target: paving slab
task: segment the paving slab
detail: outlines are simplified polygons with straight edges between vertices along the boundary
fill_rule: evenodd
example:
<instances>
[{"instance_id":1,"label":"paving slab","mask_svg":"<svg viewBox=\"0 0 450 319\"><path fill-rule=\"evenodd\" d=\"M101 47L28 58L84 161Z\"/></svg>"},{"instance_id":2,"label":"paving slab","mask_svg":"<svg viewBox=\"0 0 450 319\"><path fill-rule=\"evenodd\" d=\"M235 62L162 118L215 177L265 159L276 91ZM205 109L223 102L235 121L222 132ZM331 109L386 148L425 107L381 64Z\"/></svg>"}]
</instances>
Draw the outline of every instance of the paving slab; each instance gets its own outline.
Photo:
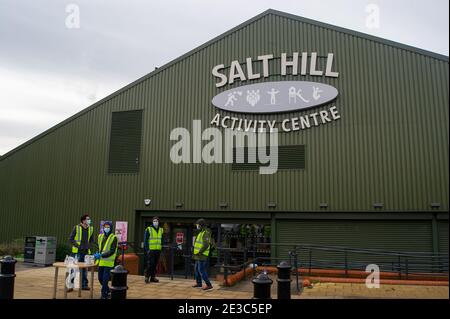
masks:
<instances>
[{"instance_id":1,"label":"paving slab","mask_svg":"<svg viewBox=\"0 0 450 319\"><path fill-rule=\"evenodd\" d=\"M221 287L217 281L211 281L214 287L213 291L203 291L197 288L192 288L193 279L177 278L172 280L168 277L159 277L160 282L145 284L143 276L129 275L127 297L131 299L203 299L207 298L224 299L250 299L253 295L253 285L250 280L243 281L232 287ZM422 298L449 299L449 286L444 286L383 285L376 289L369 289L364 284L346 283L315 283L312 288L304 288L300 295L295 288L295 281L293 281L291 293L293 299L311 299L322 298L327 299L334 298L338 299L349 298ZM15 299L53 299L54 267L37 267L21 266L16 273L15 288ZM60 270L58 276L57 299L64 298L64 286L65 272ZM77 291L68 293L68 299L88 299L90 295L90 291L83 291L80 298ZM94 292L94 298L100 298L100 286L95 273ZM276 277L271 289L272 298L276 298Z\"/></svg>"}]
</instances>

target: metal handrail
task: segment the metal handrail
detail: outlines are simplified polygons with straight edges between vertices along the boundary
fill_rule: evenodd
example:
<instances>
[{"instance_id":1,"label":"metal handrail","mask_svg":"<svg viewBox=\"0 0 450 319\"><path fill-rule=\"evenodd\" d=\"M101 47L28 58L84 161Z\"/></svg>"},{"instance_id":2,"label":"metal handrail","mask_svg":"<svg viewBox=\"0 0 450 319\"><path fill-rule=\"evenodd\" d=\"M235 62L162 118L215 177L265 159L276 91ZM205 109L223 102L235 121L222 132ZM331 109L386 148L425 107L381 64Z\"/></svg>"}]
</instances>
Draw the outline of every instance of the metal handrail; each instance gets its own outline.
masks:
<instances>
[{"instance_id":1,"label":"metal handrail","mask_svg":"<svg viewBox=\"0 0 450 319\"><path fill-rule=\"evenodd\" d=\"M348 261L348 255L353 254L368 255L382 257L390 257L390 260L381 260L377 261L378 265L383 267L385 271L390 271L398 273L399 278L406 277L417 274L423 274L440 276L443 275L448 275L448 254L432 254L425 252L400 252L371 249L363 249L339 246L330 246L310 244L263 243L252 243L253 250L246 247L244 249L225 247L216 247L217 253L217 264L213 266L218 269L220 274L222 268L225 281L230 273L246 269L252 263L254 276L256 272L256 263L264 266L274 265L274 261L286 260L286 258L276 257L267 257L257 256L258 252L258 246L273 247L288 247L289 263L294 266L294 273L296 277L297 287L299 291L303 288L300 281L298 268L308 268L310 274L313 267L325 267L329 269L339 269L344 270L347 276L349 270L357 270L365 269L368 263L357 260L353 261ZM328 259L322 259L312 258L314 251L320 251L341 254L342 260L338 256ZM178 245L174 244L164 244L162 247L169 250L171 267L170 271L170 275L173 280L174 274L173 264L174 252ZM242 253L243 259L240 264L235 258L233 265L232 263L231 253ZM192 257L192 248L190 252L183 251L182 256L188 264ZM121 243L131 246L136 252L144 250L133 242ZM299 255L306 252L309 253L309 260L305 260L299 259ZM185 267L185 277L188 277L188 269L191 265ZM250 261L246 258L250 256Z\"/></svg>"},{"instance_id":2,"label":"metal handrail","mask_svg":"<svg viewBox=\"0 0 450 319\"><path fill-rule=\"evenodd\" d=\"M408 276L416 274L425 274L434 276L448 275L448 254L432 254L424 252L399 252L370 249L361 249L338 246L332 246L301 244L269 243L254 243L253 246L263 245L267 247L277 246L278 247L289 247L289 261L292 266L292 256L295 256L295 272L297 285L297 289L300 290L298 269L307 265L311 274L311 268L317 266L335 269L344 269L347 276L349 270L358 269L366 269L367 263L357 261L348 261L348 254L359 254L376 256L381 257L391 257L391 261L379 261L376 263L384 268L390 268L391 271L398 273L400 279L404 274L408 279ZM241 264L234 265L224 264L219 266L225 270L225 279L229 271L246 269L251 263L255 264L263 260L269 260L272 265L274 260L280 260L280 258L268 257L257 257L249 261L245 261ZM313 250L325 251L344 254L344 260L340 261L335 258L331 259L316 259L313 261L311 257ZM298 254L305 251L309 252L309 262L297 262ZM239 251L238 249L222 248L218 247L218 251L223 250L228 253L232 251ZM394 264L392 257L396 259ZM253 251L247 250L248 253Z\"/></svg>"},{"instance_id":3,"label":"metal handrail","mask_svg":"<svg viewBox=\"0 0 450 319\"><path fill-rule=\"evenodd\" d=\"M428 252L404 252L385 250L373 249L357 248L342 246L323 245L311 244L299 244L277 243L255 243L256 246L260 245L271 246L300 247L321 249L325 250L340 251L356 252L360 253L364 252L371 253L387 255L393 255L398 256L399 254L402 256L411 256L432 257L437 257L448 256L448 254L444 254L432 255Z\"/></svg>"}]
</instances>

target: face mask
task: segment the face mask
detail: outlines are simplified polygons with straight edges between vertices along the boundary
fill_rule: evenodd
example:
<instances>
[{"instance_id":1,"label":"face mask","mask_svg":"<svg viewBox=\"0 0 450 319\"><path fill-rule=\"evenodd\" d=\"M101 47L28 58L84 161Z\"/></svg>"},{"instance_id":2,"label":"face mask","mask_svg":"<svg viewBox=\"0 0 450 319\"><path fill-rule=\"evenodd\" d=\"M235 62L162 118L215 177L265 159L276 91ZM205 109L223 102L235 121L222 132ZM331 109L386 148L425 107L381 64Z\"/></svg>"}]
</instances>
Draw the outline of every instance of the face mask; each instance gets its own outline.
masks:
<instances>
[{"instance_id":1,"label":"face mask","mask_svg":"<svg viewBox=\"0 0 450 319\"><path fill-rule=\"evenodd\" d=\"M153 224L153 226L157 228L159 224L157 221L154 221Z\"/></svg>"},{"instance_id":2,"label":"face mask","mask_svg":"<svg viewBox=\"0 0 450 319\"><path fill-rule=\"evenodd\" d=\"M196 227L198 231L200 229L200 225L197 224Z\"/></svg>"},{"instance_id":3,"label":"face mask","mask_svg":"<svg viewBox=\"0 0 450 319\"><path fill-rule=\"evenodd\" d=\"M104 233L107 234L110 232L110 228L104 228Z\"/></svg>"},{"instance_id":4,"label":"face mask","mask_svg":"<svg viewBox=\"0 0 450 319\"><path fill-rule=\"evenodd\" d=\"M91 225L91 221L89 218L87 221L86 219L86 223L89 227Z\"/></svg>"}]
</instances>

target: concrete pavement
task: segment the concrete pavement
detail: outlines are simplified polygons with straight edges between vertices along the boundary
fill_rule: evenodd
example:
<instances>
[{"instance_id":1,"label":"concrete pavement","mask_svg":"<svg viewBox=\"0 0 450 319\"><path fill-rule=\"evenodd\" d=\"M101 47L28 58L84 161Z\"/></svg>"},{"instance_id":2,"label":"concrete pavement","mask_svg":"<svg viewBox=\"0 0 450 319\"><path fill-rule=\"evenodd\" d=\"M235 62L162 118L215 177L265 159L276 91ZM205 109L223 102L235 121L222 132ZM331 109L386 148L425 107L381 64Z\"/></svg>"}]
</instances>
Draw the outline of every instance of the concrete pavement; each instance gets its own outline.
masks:
<instances>
[{"instance_id":1,"label":"concrete pavement","mask_svg":"<svg viewBox=\"0 0 450 319\"><path fill-rule=\"evenodd\" d=\"M232 287L220 287L218 282L212 281L215 288L211 291L203 291L197 288L192 288L193 279L175 278L171 280L167 277L159 277L160 282L145 284L142 276L129 275L127 297L141 299L207 299L211 298L218 299L250 299L253 295L253 285L250 280L245 280ZM295 281L292 281L292 298L308 299L331 298L335 299L354 298L429 298L449 299L449 287L390 285L382 285L377 289L369 289L364 284L342 283L315 283L312 288L305 288L301 295L296 294ZM51 299L53 295L54 267L38 268L19 265L15 285L15 299ZM58 280L57 298L63 298L64 271L60 270ZM100 284L95 276L94 289L94 298L100 298ZM272 298L276 298L276 279L272 277L274 281L272 288ZM78 293L74 291L68 294L69 299L78 299ZM82 299L89 299L90 291L82 291Z\"/></svg>"}]
</instances>

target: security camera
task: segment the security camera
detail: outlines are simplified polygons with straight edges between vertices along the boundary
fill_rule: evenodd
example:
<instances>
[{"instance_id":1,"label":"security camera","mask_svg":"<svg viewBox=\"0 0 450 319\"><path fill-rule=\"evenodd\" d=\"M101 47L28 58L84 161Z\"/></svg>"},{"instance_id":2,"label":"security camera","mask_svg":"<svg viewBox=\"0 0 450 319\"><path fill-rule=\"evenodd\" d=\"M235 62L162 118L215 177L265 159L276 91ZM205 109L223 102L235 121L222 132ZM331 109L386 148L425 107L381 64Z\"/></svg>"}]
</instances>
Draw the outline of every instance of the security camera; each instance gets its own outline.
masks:
<instances>
[{"instance_id":1,"label":"security camera","mask_svg":"<svg viewBox=\"0 0 450 319\"><path fill-rule=\"evenodd\" d=\"M144 199L144 202L145 206L149 206L151 203L151 199Z\"/></svg>"}]
</instances>

